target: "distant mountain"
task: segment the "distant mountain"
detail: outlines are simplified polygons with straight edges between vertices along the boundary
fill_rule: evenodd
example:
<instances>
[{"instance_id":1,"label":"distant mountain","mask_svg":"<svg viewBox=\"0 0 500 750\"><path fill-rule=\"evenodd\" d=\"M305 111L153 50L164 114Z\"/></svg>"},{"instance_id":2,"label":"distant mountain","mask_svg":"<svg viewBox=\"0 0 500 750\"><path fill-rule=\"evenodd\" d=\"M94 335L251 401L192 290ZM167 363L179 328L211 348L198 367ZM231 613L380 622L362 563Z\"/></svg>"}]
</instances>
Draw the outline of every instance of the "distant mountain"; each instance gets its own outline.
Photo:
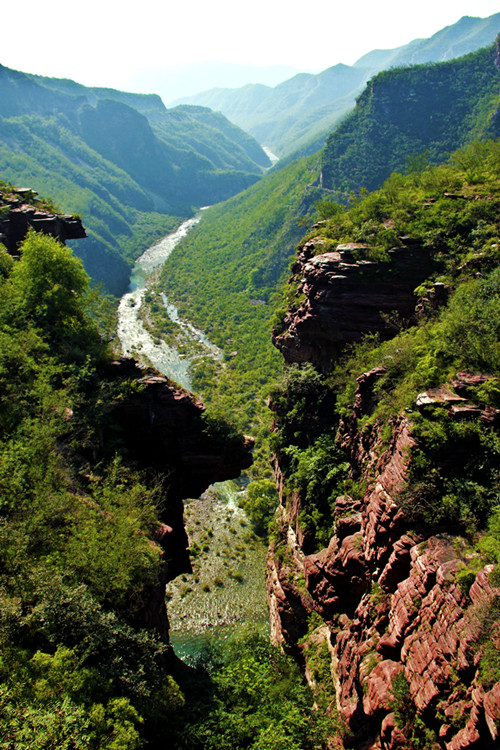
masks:
<instances>
[{"instance_id":1,"label":"distant mountain","mask_svg":"<svg viewBox=\"0 0 500 750\"><path fill-rule=\"evenodd\" d=\"M452 61L384 71L372 79L358 100L354 112L328 137L321 159L321 184L324 188L345 193L363 187L371 190L381 185L391 172L404 170L413 157L425 154L425 159L434 164L444 161L449 153L477 139L500 137L500 49L497 44Z\"/></svg>"},{"instance_id":2,"label":"distant mountain","mask_svg":"<svg viewBox=\"0 0 500 750\"><path fill-rule=\"evenodd\" d=\"M484 19L467 16L462 17L458 22L441 30L428 39L417 39L404 46L389 50L375 50L362 57L355 63L353 67L377 67L381 70L387 68L413 64L421 64L431 62L441 62L460 57L490 44L500 30L500 12Z\"/></svg>"},{"instance_id":3,"label":"distant mountain","mask_svg":"<svg viewBox=\"0 0 500 750\"><path fill-rule=\"evenodd\" d=\"M182 97L191 96L215 87L236 88L250 83L271 86L275 86L299 72L298 70L286 65L278 65L263 67L228 63L217 61L202 61L204 62L180 64L163 69L148 69L136 71L127 81L126 86L131 90L151 91L159 94L167 105Z\"/></svg>"},{"instance_id":4,"label":"distant mountain","mask_svg":"<svg viewBox=\"0 0 500 750\"><path fill-rule=\"evenodd\" d=\"M89 273L116 294L123 291L128 282L129 260L136 257L152 234L169 231L174 217L189 215L195 207L221 201L254 183L271 162L255 140L221 115L201 107L182 106L167 110L159 96L131 94L110 89L88 88L73 81L40 77L19 72L0 66L0 155L3 179L28 184L41 193L52 197L63 210L82 213L90 238L75 245Z\"/></svg>"},{"instance_id":5,"label":"distant mountain","mask_svg":"<svg viewBox=\"0 0 500 750\"><path fill-rule=\"evenodd\" d=\"M375 50L360 58L354 66L336 65L316 75L300 74L272 88L259 85L250 85L234 90L217 88L194 96L182 98L179 102L203 105L219 111L281 157L301 149L301 153L311 153L321 147L327 134L353 107L357 96L371 77L382 70L390 67L448 60L491 44L500 30L500 12L485 19L464 17L455 24L441 30L428 39L417 39L404 46L391 50Z\"/></svg>"}]
</instances>

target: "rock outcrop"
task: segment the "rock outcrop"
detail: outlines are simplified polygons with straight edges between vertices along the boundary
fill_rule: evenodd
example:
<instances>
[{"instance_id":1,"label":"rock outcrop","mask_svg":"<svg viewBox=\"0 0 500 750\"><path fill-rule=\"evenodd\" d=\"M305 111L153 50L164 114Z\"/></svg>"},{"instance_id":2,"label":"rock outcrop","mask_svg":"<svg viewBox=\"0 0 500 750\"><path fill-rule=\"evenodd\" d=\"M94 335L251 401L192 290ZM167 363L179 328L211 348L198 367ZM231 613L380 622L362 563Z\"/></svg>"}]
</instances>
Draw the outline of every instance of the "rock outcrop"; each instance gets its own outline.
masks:
<instances>
[{"instance_id":1,"label":"rock outcrop","mask_svg":"<svg viewBox=\"0 0 500 750\"><path fill-rule=\"evenodd\" d=\"M325 244L324 238L318 237L309 241L299 250L293 270L299 281L297 294L304 297L296 309L289 312L284 321L284 331L274 335L273 342L288 362L311 362L321 369L330 367L347 343L361 339L368 332L377 332L383 337L391 337L399 321L408 321L415 316L414 290L430 273L434 266L431 255L408 237L400 237L401 245L388 251L388 260L383 262L366 259L362 255L369 255L367 246L354 243L338 245L336 251L320 252Z\"/></svg>"},{"instance_id":2,"label":"rock outcrop","mask_svg":"<svg viewBox=\"0 0 500 750\"><path fill-rule=\"evenodd\" d=\"M204 406L194 395L176 386L152 368L141 368L132 358L123 358L108 366L102 376L109 380L125 380L131 384L130 395L116 403L110 416L109 427L102 434L102 450L106 451L109 445L118 446L131 462L141 469L149 470L164 478L166 489L164 503L160 516L163 523L156 535L156 540L162 548L164 564L158 588L154 592L144 617L147 624L156 628L168 641L168 622L164 600L165 585L178 575L191 572L187 535L184 527L183 500L188 497L199 497L212 483L235 478L252 463L253 440L236 435L215 433L203 418Z\"/></svg>"},{"instance_id":3,"label":"rock outcrop","mask_svg":"<svg viewBox=\"0 0 500 750\"><path fill-rule=\"evenodd\" d=\"M407 448L412 444L411 425L403 415L394 426L390 445L381 453L382 441L378 430L373 430L369 440L361 440L353 424L360 415L368 383L378 376L375 371L360 378L354 418L341 426L345 448L356 466L373 477L362 500L338 497L335 509L335 532L327 548L310 555L302 553L297 532L298 519L290 505L281 508L283 533L269 554L267 584L273 640L301 659L300 639L307 633L309 616L316 611L328 626L338 710L349 729L350 739L346 746L358 748L407 748L394 717L393 678L400 673L408 689L416 716L424 716L446 749L496 747L500 737L500 682L487 691L480 684L478 669L480 653L477 644L480 612L500 593L490 582L491 565L479 571L468 593L461 588L457 574L466 567L449 535L442 534L424 539L408 528L396 500L407 474Z\"/></svg>"},{"instance_id":4,"label":"rock outcrop","mask_svg":"<svg viewBox=\"0 0 500 750\"><path fill-rule=\"evenodd\" d=\"M80 218L75 216L50 213L37 205L37 193L31 189L17 188L4 194L0 193L0 242L4 244L11 255L17 255L19 246L25 238L30 227L45 234L49 234L64 243L68 240L85 238L87 235Z\"/></svg>"},{"instance_id":5,"label":"rock outcrop","mask_svg":"<svg viewBox=\"0 0 500 750\"><path fill-rule=\"evenodd\" d=\"M373 411L377 383L386 371L382 366L360 375L350 414L339 423L336 440L346 454L361 491L354 497L338 496L333 511L334 532L326 548L312 552L302 521L303 502L299 491L287 489L279 454L275 459L275 471L281 501L277 531L268 556L267 588L273 640L304 665L308 676L308 644L326 624L332 681L338 711L346 729L345 748L392 750L417 746L450 750L500 747L500 683L487 684L480 673L481 643L480 634L484 611L500 600L500 591L491 580L492 565L470 571L469 560L451 534L412 529L398 501L407 483L412 448L416 445L410 410L393 417L387 425L372 421L362 430ZM319 369L328 370L344 345L373 330L389 337L387 317L379 313L395 311L410 319L415 309L414 287L429 273L430 260L418 246L396 249L381 275L379 265L352 259L358 246L312 256L322 237L303 246L294 270L300 277L299 292L306 298L288 314L275 342L289 362L311 362ZM451 421L478 420L487 425L498 425L500 410L474 403L477 389L491 376L460 371L451 383L420 393L413 409L441 409ZM446 295L441 287L427 298L427 307L435 308ZM425 314L425 305L416 314Z\"/></svg>"}]
</instances>

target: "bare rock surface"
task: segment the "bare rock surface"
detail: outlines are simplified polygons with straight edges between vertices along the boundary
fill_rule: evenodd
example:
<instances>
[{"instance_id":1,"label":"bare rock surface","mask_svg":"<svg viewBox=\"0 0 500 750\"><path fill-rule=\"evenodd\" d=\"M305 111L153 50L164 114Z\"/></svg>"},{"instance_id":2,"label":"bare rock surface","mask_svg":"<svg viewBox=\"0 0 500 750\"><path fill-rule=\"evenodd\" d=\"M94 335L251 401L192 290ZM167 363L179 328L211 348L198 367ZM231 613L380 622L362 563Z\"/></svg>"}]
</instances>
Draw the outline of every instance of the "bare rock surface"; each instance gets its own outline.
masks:
<instances>
[{"instance_id":1,"label":"bare rock surface","mask_svg":"<svg viewBox=\"0 0 500 750\"><path fill-rule=\"evenodd\" d=\"M87 235L80 218L76 216L63 214L54 214L39 208L30 201L36 201L37 194L33 191L26 188L20 188L7 195L0 194L0 207L3 211L0 215L0 242L4 244L11 255L16 255L19 246L25 238L30 228L52 236L64 243L68 240L85 238Z\"/></svg>"}]
</instances>

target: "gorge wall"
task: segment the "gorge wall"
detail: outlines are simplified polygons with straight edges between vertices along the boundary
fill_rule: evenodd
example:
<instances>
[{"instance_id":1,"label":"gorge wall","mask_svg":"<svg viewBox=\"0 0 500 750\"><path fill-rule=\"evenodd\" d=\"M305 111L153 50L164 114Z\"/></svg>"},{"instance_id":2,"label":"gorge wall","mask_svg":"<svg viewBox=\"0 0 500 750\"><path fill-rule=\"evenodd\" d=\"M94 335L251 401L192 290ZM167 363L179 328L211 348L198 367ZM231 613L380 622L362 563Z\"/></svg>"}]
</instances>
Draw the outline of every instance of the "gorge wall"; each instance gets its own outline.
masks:
<instances>
[{"instance_id":1,"label":"gorge wall","mask_svg":"<svg viewBox=\"0 0 500 750\"><path fill-rule=\"evenodd\" d=\"M298 302L286 315L282 331L273 331L273 343L282 353L287 362L311 362L320 369L328 369L348 342L356 341L369 332L388 337L394 334L394 325L415 318L415 302L413 291L419 280L424 280L436 265L430 254L421 244L409 237L400 237L401 245L388 251L388 262L373 261L363 257L369 246L358 243L338 244L335 251L321 252L328 241L319 236L308 241L298 250L297 258L292 270L299 281L296 294Z\"/></svg>"},{"instance_id":2,"label":"gorge wall","mask_svg":"<svg viewBox=\"0 0 500 750\"><path fill-rule=\"evenodd\" d=\"M192 572L188 548L189 543L184 524L183 499L190 497L198 497L213 483L238 477L252 462L251 451L253 440L236 435L215 435L203 418L205 407L193 394L177 386L153 369L140 367L132 358L122 358L109 365L103 376L110 381L125 380L136 385L130 396L114 405L110 426L102 435L103 451L108 443L119 445L133 464L166 479L168 488L160 514L162 525L155 533L155 540L162 549L163 564L159 582L141 616L146 626L155 628L167 643L169 638L168 616L165 604L165 585L181 574Z\"/></svg>"},{"instance_id":3,"label":"gorge wall","mask_svg":"<svg viewBox=\"0 0 500 750\"><path fill-rule=\"evenodd\" d=\"M408 478L410 449L415 445L411 409L392 417L389 424L374 423L362 430L373 410L373 395L384 368L377 367L357 378L357 387L350 414L341 419L331 410L331 426L338 425L336 440L348 457L351 475L357 480L358 492L337 497L333 507L333 534L324 549L312 551L303 513L306 506L304 492L286 486L287 452L278 450L274 460L280 498L279 517L268 557L267 586L273 639L302 664L312 687L330 696L326 711L339 714L344 736L334 747L374 748L495 748L500 743L500 682L485 687L479 676L479 637L485 612L500 594L490 577L492 564L473 573L465 587L459 576L469 563L468 553L445 527L438 533L427 533L405 515L401 501ZM299 281L296 301L274 340L288 362L312 362L320 370L329 370L345 344L372 330L390 337L388 319L379 312L397 312L407 319L416 313L412 289L428 275L431 260L419 247L395 249L389 264L353 262L352 247L338 246L336 251L311 255L321 249L321 236L299 248L294 271ZM421 393L421 404L438 403L449 410L449 419L464 419L468 411L488 423L498 422L499 410L469 404L469 386L479 376L458 372L453 397L447 388ZM444 287L436 285L420 308L447 297ZM283 416L276 408L275 429L279 430ZM321 652L324 671L320 681L318 659Z\"/></svg>"}]
</instances>

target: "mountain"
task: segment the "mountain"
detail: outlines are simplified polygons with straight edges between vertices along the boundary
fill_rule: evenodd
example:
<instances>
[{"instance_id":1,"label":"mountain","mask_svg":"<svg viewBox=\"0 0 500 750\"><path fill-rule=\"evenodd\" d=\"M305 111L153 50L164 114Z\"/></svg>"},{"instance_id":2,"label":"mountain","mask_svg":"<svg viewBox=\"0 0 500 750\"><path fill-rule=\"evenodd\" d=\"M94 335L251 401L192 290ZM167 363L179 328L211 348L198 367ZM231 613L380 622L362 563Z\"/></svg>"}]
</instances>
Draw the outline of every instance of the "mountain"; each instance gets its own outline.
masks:
<instances>
[{"instance_id":1,"label":"mountain","mask_svg":"<svg viewBox=\"0 0 500 750\"><path fill-rule=\"evenodd\" d=\"M458 22L439 31L428 39L420 39L414 40L407 45L390 50L375 50L361 57L353 66L358 67L378 67L379 70L397 66L420 64L431 62L442 62L463 56L491 43L500 29L500 12L487 18L479 18L467 16L462 17Z\"/></svg>"},{"instance_id":2,"label":"mountain","mask_svg":"<svg viewBox=\"0 0 500 750\"><path fill-rule=\"evenodd\" d=\"M167 110L158 96L132 94L103 88L88 88L72 81L33 76L0 66L0 149L3 179L28 184L42 194L50 194L62 210L75 211L84 216L90 239L74 245L94 280L103 282L108 290L118 294L127 287L130 260L137 256L151 239L171 229L180 216L189 215L195 207L226 199L256 181L270 162L255 140L223 117L204 108L185 106Z\"/></svg>"},{"instance_id":3,"label":"mountain","mask_svg":"<svg viewBox=\"0 0 500 750\"><path fill-rule=\"evenodd\" d=\"M500 136L500 84L499 49L495 45L450 62L384 71L372 79L358 99L354 112L328 137L321 159L321 183L324 188L343 192L356 191L363 187L371 190L379 186L391 172L405 170L411 157L425 154L425 159L434 164L443 161L451 151L478 138L496 137Z\"/></svg>"},{"instance_id":4,"label":"mountain","mask_svg":"<svg viewBox=\"0 0 500 750\"><path fill-rule=\"evenodd\" d=\"M217 86L232 88L243 86L249 83L262 84L269 86L275 86L299 72L290 66L278 65L263 67L228 63L210 60L202 62L181 64L163 69L149 69L139 70L133 73L126 82L127 89L131 90L150 91L159 94L167 105L181 97L192 96Z\"/></svg>"},{"instance_id":5,"label":"mountain","mask_svg":"<svg viewBox=\"0 0 500 750\"><path fill-rule=\"evenodd\" d=\"M300 244L286 288L301 292L288 298L273 339L287 362L282 380L272 388L269 401L274 414L272 442L280 505L272 520L267 582L272 640L297 659L310 683L319 711L333 722L336 748L492 749L500 745L500 519L498 473L500 443L500 276L498 244L500 229L499 140L475 143L453 155L450 163L389 179L381 189L360 199L347 211L331 204L331 215Z\"/></svg>"},{"instance_id":6,"label":"mountain","mask_svg":"<svg viewBox=\"0 0 500 750\"><path fill-rule=\"evenodd\" d=\"M304 147L311 153L321 147L327 133L353 107L356 97L370 78L379 71L390 67L448 60L491 44L500 30L500 12L485 19L464 17L455 24L441 30L428 39L419 39L392 50L375 50L362 57L353 66L337 65L316 75L300 74L272 88L260 85L250 85L234 90L216 88L194 96L181 98L178 102L199 104L221 112L281 157Z\"/></svg>"}]
</instances>

